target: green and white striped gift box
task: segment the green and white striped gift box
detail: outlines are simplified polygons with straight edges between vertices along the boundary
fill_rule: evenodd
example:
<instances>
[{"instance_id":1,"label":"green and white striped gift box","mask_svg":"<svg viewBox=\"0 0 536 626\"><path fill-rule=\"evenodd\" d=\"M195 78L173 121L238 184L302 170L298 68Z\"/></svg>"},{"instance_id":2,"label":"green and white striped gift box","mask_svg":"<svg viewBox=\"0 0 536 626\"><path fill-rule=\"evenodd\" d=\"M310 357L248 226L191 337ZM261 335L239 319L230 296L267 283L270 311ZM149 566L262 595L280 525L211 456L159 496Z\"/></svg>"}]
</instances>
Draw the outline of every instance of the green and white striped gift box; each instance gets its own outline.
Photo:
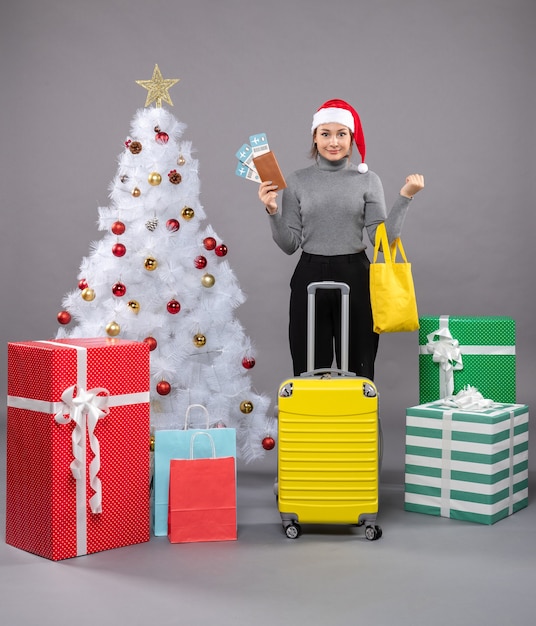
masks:
<instances>
[{"instance_id":1,"label":"green and white striped gift box","mask_svg":"<svg viewBox=\"0 0 536 626\"><path fill-rule=\"evenodd\" d=\"M490 409L465 411L458 409L446 408L444 403L439 401L408 408L406 412L405 497L404 509L410 511L491 525L528 505L528 430L529 412L527 404L494 404Z\"/></svg>"}]
</instances>

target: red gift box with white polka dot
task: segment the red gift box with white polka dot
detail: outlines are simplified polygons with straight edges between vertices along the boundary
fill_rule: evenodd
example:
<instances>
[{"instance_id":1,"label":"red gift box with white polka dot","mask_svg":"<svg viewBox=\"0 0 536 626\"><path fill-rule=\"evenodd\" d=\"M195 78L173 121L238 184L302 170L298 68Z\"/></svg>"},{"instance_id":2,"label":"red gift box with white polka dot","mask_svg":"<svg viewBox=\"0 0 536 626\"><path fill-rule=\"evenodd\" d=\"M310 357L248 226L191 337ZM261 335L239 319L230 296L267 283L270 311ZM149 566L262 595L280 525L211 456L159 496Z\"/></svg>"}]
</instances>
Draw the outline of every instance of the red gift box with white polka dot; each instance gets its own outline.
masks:
<instances>
[{"instance_id":1,"label":"red gift box with white polka dot","mask_svg":"<svg viewBox=\"0 0 536 626\"><path fill-rule=\"evenodd\" d=\"M54 561L119 547L149 541L149 476L150 472L149 347L145 343L110 338L70 339L8 343L7 479L6 490L6 543Z\"/></svg>"}]
</instances>

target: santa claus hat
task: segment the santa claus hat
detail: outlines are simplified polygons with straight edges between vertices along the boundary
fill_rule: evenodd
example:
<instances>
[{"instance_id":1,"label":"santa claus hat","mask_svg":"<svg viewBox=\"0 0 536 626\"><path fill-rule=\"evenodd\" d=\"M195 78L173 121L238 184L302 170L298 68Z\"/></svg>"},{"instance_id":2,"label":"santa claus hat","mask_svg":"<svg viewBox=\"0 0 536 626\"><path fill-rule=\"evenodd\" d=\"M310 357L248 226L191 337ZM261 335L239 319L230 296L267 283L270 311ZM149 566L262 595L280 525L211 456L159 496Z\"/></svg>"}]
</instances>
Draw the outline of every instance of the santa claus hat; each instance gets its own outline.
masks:
<instances>
[{"instance_id":1,"label":"santa claus hat","mask_svg":"<svg viewBox=\"0 0 536 626\"><path fill-rule=\"evenodd\" d=\"M339 123L349 128L353 132L356 145L361 156L362 161L358 166L358 170L362 173L368 172L368 167L365 162L366 148L364 135L360 119L358 113L351 105L344 101L339 99L334 99L326 102L320 107L314 115L311 132L314 133L315 129L321 124L334 123Z\"/></svg>"}]
</instances>

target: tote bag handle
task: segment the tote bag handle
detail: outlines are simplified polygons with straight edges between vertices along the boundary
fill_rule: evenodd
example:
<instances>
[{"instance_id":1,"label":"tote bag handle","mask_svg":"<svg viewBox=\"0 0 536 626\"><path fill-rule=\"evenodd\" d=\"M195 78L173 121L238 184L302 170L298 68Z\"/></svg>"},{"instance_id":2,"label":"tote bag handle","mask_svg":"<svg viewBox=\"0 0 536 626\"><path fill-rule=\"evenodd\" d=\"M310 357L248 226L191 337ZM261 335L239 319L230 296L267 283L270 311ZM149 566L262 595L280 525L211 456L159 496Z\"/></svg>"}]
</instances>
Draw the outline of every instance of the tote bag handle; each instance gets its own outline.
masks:
<instances>
[{"instance_id":1,"label":"tote bag handle","mask_svg":"<svg viewBox=\"0 0 536 626\"><path fill-rule=\"evenodd\" d=\"M407 264L407 259L403 245L400 237L395 239L389 247L388 239L384 221L378 225L376 232L373 261L376 264L380 246L386 263L396 262L397 250L399 250L403 261Z\"/></svg>"},{"instance_id":2,"label":"tote bag handle","mask_svg":"<svg viewBox=\"0 0 536 626\"><path fill-rule=\"evenodd\" d=\"M190 444L190 460L194 460L194 447L195 441L198 436L205 436L209 438L211 449L211 458L215 459L216 455L215 444L212 436L208 432L199 431L194 434L191 439Z\"/></svg>"},{"instance_id":3,"label":"tote bag handle","mask_svg":"<svg viewBox=\"0 0 536 626\"><path fill-rule=\"evenodd\" d=\"M185 421L184 430L187 430L189 427L189 418L190 412L192 408L201 408L205 412L207 420L206 428L208 429L210 420L208 411L204 405L198 404L192 404L187 407L185 418Z\"/></svg>"}]
</instances>

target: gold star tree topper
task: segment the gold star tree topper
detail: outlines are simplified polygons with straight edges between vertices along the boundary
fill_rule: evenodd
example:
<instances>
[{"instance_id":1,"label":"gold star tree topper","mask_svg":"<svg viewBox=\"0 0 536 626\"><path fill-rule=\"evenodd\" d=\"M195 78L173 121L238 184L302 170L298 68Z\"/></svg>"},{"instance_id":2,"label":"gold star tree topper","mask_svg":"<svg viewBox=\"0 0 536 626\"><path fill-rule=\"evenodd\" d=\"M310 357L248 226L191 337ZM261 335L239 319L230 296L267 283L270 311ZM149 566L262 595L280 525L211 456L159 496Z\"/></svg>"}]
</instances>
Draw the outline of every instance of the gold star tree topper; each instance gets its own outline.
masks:
<instances>
[{"instance_id":1,"label":"gold star tree topper","mask_svg":"<svg viewBox=\"0 0 536 626\"><path fill-rule=\"evenodd\" d=\"M148 90L145 106L146 108L154 101L157 108L161 108L163 100L166 102L173 107L173 103L169 95L168 90L174 85L179 82L180 79L164 79L157 64L156 63L151 80L136 80L136 83Z\"/></svg>"}]
</instances>

